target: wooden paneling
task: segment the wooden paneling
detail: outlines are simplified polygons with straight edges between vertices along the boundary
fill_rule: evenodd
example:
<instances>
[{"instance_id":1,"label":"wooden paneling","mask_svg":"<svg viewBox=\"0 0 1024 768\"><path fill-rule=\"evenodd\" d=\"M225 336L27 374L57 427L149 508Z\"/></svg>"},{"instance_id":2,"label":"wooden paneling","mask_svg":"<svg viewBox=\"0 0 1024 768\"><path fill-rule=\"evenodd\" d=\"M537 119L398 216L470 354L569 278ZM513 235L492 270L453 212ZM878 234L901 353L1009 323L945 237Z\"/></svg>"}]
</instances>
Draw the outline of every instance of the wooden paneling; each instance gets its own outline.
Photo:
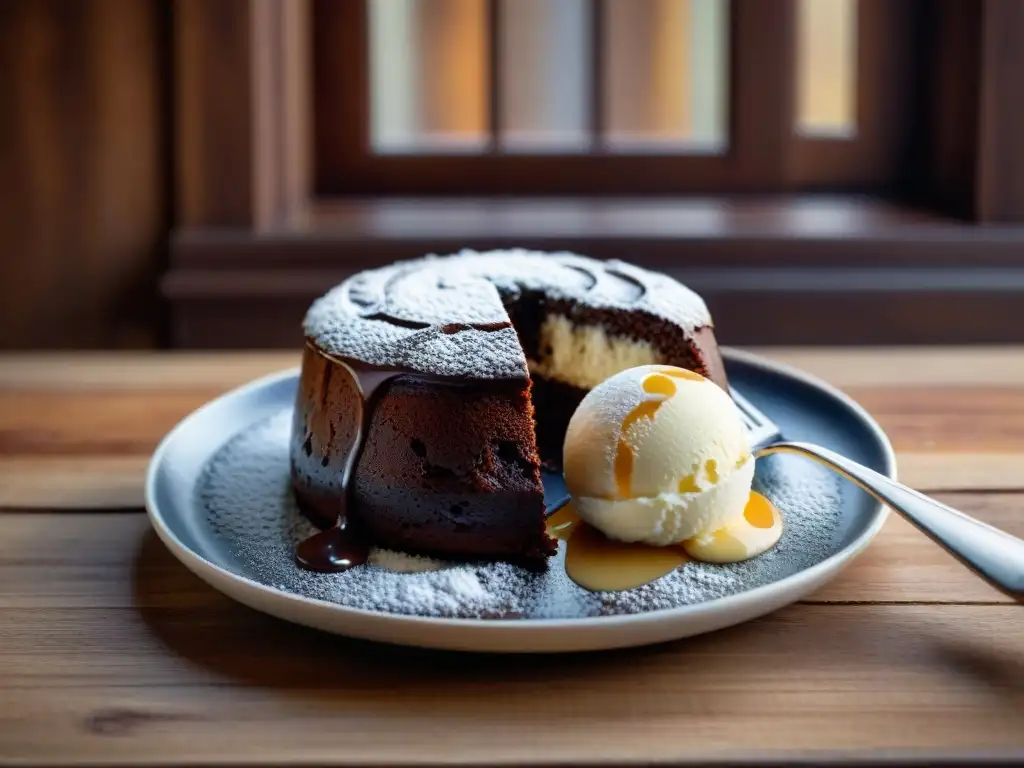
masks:
<instances>
[{"instance_id":1,"label":"wooden paneling","mask_svg":"<svg viewBox=\"0 0 1024 768\"><path fill-rule=\"evenodd\" d=\"M254 110L251 71L252 64L250 4L249 0L223 0L211 3L204 0L183 0L174 8L174 70L177 221L182 225L250 226L254 223L255 183L252 164L255 140L251 126Z\"/></svg>"},{"instance_id":2,"label":"wooden paneling","mask_svg":"<svg viewBox=\"0 0 1024 768\"><path fill-rule=\"evenodd\" d=\"M370 152L366 0L228 0L215 4L183 0L176 18L181 220L164 289L172 304L172 335L175 345L208 348L292 345L302 313L312 299L352 272L429 252L515 246L575 250L600 258L622 258L671 273L705 295L727 340L733 343L1003 343L1024 341L1024 228L975 226L974 219L1008 221L1020 195L1020 109L1016 91L1021 13L1013 0L926 0L861 0L857 139L851 142L792 141L794 0L736 0L732 5L730 152L711 156L374 155ZM930 216L855 197L811 201L772 197L769 204L736 197L669 199L660 195L778 192L790 183L832 188L842 187L911 195L945 210ZM315 193L352 195L343 200L312 197L306 173L308 117L315 133ZM312 117L301 84L309 56L313 58ZM506 193L543 195L530 201L499 197Z\"/></svg>"},{"instance_id":3,"label":"wooden paneling","mask_svg":"<svg viewBox=\"0 0 1024 768\"><path fill-rule=\"evenodd\" d=\"M158 321L156 277L163 263L168 218L164 82L165 6L156 0L5 0L0 6L0 182L3 188L0 236L0 348L138 346L154 343Z\"/></svg>"},{"instance_id":4,"label":"wooden paneling","mask_svg":"<svg viewBox=\"0 0 1024 768\"><path fill-rule=\"evenodd\" d=\"M1016 0L939 0L932 16L931 85L932 96L929 195L955 213L983 223L1024 223L1024 101L1019 96L1024 73L1024 5Z\"/></svg>"},{"instance_id":5,"label":"wooden paneling","mask_svg":"<svg viewBox=\"0 0 1024 768\"><path fill-rule=\"evenodd\" d=\"M855 93L853 134L842 138L795 137L791 175L792 188L808 190L870 190L876 192L905 193L908 181L919 170L921 137L933 129L931 124L922 125L918 118L925 102L921 81L923 23L932 8L919 0L857 0L856 5Z\"/></svg>"},{"instance_id":6,"label":"wooden paneling","mask_svg":"<svg viewBox=\"0 0 1024 768\"><path fill-rule=\"evenodd\" d=\"M181 226L240 227L256 231L284 224L308 198L308 144L310 71L306 0L182 0L174 5L174 82L177 222Z\"/></svg>"},{"instance_id":7,"label":"wooden paneling","mask_svg":"<svg viewBox=\"0 0 1024 768\"><path fill-rule=\"evenodd\" d=\"M1024 227L979 227L911 208L865 199L803 197L776 199L705 199L479 198L345 200L318 206L301 226L257 236L230 230L187 230L174 241L175 264L162 285L172 304L174 342L185 347L224 348L290 346L296 342L303 313L313 299L353 272L431 253L450 253L465 248L528 248L575 251L597 258L619 258L672 275L705 296L726 344L1002 343L1024 341Z\"/></svg>"},{"instance_id":8,"label":"wooden paneling","mask_svg":"<svg viewBox=\"0 0 1024 768\"><path fill-rule=\"evenodd\" d=\"M984 77L980 101L981 115L981 133L979 142L980 164L977 208L980 220L987 222L1024 222L1024 98L1020 98L1024 81L1024 4L1016 0L986 0L982 29L984 52L981 64Z\"/></svg>"},{"instance_id":9,"label":"wooden paneling","mask_svg":"<svg viewBox=\"0 0 1024 768\"><path fill-rule=\"evenodd\" d=\"M928 82L930 139L927 143L929 160L925 183L928 198L955 215L971 218L975 216L975 200L978 127L981 27L980 4L974 0L934 0L939 12L929 16L929 59L932 75Z\"/></svg>"}]
</instances>

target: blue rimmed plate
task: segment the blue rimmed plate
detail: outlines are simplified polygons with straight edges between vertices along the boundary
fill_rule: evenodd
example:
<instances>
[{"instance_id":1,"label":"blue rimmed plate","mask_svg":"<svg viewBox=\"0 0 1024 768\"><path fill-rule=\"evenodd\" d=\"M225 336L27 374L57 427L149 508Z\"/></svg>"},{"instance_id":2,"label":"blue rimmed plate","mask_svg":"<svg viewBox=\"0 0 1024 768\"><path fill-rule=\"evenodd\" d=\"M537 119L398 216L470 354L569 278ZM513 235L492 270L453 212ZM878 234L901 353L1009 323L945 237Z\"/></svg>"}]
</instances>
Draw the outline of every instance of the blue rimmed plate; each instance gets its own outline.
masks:
<instances>
[{"instance_id":1,"label":"blue rimmed plate","mask_svg":"<svg viewBox=\"0 0 1024 768\"><path fill-rule=\"evenodd\" d=\"M837 527L832 534L832 555L767 584L704 602L625 615L556 619L485 619L433 618L358 609L316 599L260 582L225 555L223 546L210 531L198 491L206 466L231 437L293 406L298 378L297 369L266 376L220 397L189 415L166 436L153 456L147 477L146 500L150 520L163 542L183 564L216 589L253 608L292 622L351 637L425 647L488 652L559 652L604 649L656 643L703 633L753 619L800 599L829 581L870 543L885 521L886 509L862 492L851 488L840 497ZM741 351L725 350L729 383L780 426L786 439L818 443L893 478L896 463L889 441L875 421L859 406L832 387L804 373Z\"/></svg>"}]
</instances>

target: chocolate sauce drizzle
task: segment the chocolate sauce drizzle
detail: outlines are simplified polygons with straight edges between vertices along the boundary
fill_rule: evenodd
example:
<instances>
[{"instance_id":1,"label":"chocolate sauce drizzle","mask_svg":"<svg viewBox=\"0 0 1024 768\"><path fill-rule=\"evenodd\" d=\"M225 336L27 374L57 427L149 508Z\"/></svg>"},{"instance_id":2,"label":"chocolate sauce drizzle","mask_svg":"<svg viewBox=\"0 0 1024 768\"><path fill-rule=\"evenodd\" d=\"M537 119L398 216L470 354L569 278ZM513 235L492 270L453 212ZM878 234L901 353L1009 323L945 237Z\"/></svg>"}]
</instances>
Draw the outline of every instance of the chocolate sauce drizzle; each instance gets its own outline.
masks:
<instances>
[{"instance_id":1,"label":"chocolate sauce drizzle","mask_svg":"<svg viewBox=\"0 0 1024 768\"><path fill-rule=\"evenodd\" d=\"M299 566L311 571L333 573L342 572L368 561L369 547L363 539L348 528L344 522L339 521L338 525L322 531L303 541L296 547L295 556L296 562Z\"/></svg>"},{"instance_id":2,"label":"chocolate sauce drizzle","mask_svg":"<svg viewBox=\"0 0 1024 768\"><path fill-rule=\"evenodd\" d=\"M360 425L353 444L349 450L341 481L342 492L339 503L337 524L297 544L294 559L299 566L312 571L334 573L343 572L368 560L369 545L349 521L348 514L351 492L350 479L361 455L374 411L385 384L395 378L410 373L401 369L373 366L350 359L342 360L330 358L331 365L327 369L326 376L330 376L334 366L339 366L345 369L354 380L361 395Z\"/></svg>"},{"instance_id":3,"label":"chocolate sauce drizzle","mask_svg":"<svg viewBox=\"0 0 1024 768\"><path fill-rule=\"evenodd\" d=\"M324 355L330 363L324 375L325 379L338 374L334 367L341 368L351 376L361 396L359 429L348 451L341 478L341 489L336 524L299 543L295 552L295 560L300 567L319 572L343 572L368 560L369 544L361 534L357 523L348 515L352 497L352 476L363 452L372 419L381 398L387 389L386 385L398 377L427 381L450 386L465 386L468 382L460 378L429 375L400 368L376 366L349 358L340 358ZM308 458L313 448L308 437L302 447ZM498 330L511 324L494 324L489 330ZM328 395L324 384L320 397L323 403ZM331 429L333 443L333 425Z\"/></svg>"}]
</instances>

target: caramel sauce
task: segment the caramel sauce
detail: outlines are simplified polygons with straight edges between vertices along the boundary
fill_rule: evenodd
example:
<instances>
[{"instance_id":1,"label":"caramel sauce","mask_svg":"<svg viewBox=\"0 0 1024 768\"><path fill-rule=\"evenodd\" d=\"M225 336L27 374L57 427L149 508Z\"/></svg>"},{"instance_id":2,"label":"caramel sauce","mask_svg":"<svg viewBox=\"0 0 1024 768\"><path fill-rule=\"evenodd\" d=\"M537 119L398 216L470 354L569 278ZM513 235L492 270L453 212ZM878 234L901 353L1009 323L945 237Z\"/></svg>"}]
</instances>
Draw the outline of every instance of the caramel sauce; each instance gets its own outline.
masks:
<instances>
[{"instance_id":1,"label":"caramel sauce","mask_svg":"<svg viewBox=\"0 0 1024 768\"><path fill-rule=\"evenodd\" d=\"M707 381L705 377L695 372L682 368L671 366L656 366L654 370L658 372L674 378L693 381Z\"/></svg>"},{"instance_id":2,"label":"caramel sauce","mask_svg":"<svg viewBox=\"0 0 1024 768\"><path fill-rule=\"evenodd\" d=\"M546 527L548 535L554 538L562 540L568 540L574 528L581 520L572 502L570 501L563 506L547 518L546 523Z\"/></svg>"},{"instance_id":3,"label":"caramel sauce","mask_svg":"<svg viewBox=\"0 0 1024 768\"><path fill-rule=\"evenodd\" d=\"M764 529L771 528L774 524L776 519L779 515L778 511L770 501L761 494L755 492L751 492L750 498L744 510L744 517L751 526Z\"/></svg>"},{"instance_id":4,"label":"caramel sauce","mask_svg":"<svg viewBox=\"0 0 1024 768\"><path fill-rule=\"evenodd\" d=\"M633 470L634 458L631 447L624 439L620 437L617 447L613 468L616 484L617 493L620 498L628 497L630 493L631 481Z\"/></svg>"},{"instance_id":5,"label":"caramel sauce","mask_svg":"<svg viewBox=\"0 0 1024 768\"><path fill-rule=\"evenodd\" d=\"M743 516L737 520L716 531L698 536L683 542L682 546L689 555L695 559L719 564L739 562L761 554L775 545L781 536L783 529L781 513L769 500L759 493L751 491Z\"/></svg>"},{"instance_id":6,"label":"caramel sauce","mask_svg":"<svg viewBox=\"0 0 1024 768\"><path fill-rule=\"evenodd\" d=\"M739 562L760 554L775 544L782 533L782 515L766 497L752 490L743 515L737 521L717 531L688 540L682 544L660 547L639 543L627 543L610 539L592 526L582 521L570 501L547 519L547 534L567 542L565 564L567 575L583 588L593 591L618 591L639 587L663 577L692 559L720 563Z\"/></svg>"},{"instance_id":7,"label":"caramel sauce","mask_svg":"<svg viewBox=\"0 0 1024 768\"><path fill-rule=\"evenodd\" d=\"M651 374L645 378L642 385L645 392L656 395L660 395L667 399L676 393L676 386L672 379L664 375L658 374Z\"/></svg>"},{"instance_id":8,"label":"caramel sauce","mask_svg":"<svg viewBox=\"0 0 1024 768\"><path fill-rule=\"evenodd\" d=\"M582 522L574 526L567 544L565 565L567 573L572 580L581 586L592 591L614 591L630 589L644 585L666 575L685 563L689 559L681 547L655 547L640 543L628 543L612 540L590 525Z\"/></svg>"},{"instance_id":9,"label":"caramel sauce","mask_svg":"<svg viewBox=\"0 0 1024 768\"><path fill-rule=\"evenodd\" d=\"M697 483L695 474L690 474L681 479L678 484L678 489L679 493L698 493L702 490Z\"/></svg>"},{"instance_id":10,"label":"caramel sauce","mask_svg":"<svg viewBox=\"0 0 1024 768\"><path fill-rule=\"evenodd\" d=\"M740 562L750 558L747 545L731 532L729 528L722 528L710 534L700 536L683 542L682 548L695 559L720 564Z\"/></svg>"},{"instance_id":11,"label":"caramel sauce","mask_svg":"<svg viewBox=\"0 0 1024 768\"><path fill-rule=\"evenodd\" d=\"M622 423L613 467L617 491L620 498L630 497L634 460L633 449L625 437L628 430L633 424L642 419L653 419L657 411L665 401L675 394L676 386L672 379L661 373L654 373L645 377L642 384L644 391L656 398L642 401L626 416Z\"/></svg>"}]
</instances>

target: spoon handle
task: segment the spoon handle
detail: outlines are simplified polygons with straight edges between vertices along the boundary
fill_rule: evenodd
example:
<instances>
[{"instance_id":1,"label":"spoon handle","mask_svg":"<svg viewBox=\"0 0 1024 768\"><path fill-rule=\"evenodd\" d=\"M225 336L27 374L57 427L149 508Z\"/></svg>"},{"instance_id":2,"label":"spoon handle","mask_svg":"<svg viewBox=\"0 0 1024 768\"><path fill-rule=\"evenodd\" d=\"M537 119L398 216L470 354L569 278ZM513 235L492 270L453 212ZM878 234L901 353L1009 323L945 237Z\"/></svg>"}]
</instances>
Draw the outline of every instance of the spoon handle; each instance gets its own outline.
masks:
<instances>
[{"instance_id":1,"label":"spoon handle","mask_svg":"<svg viewBox=\"0 0 1024 768\"><path fill-rule=\"evenodd\" d=\"M1024 541L968 516L860 464L822 447L801 442L778 442L756 451L758 456L773 453L793 453L811 458L839 473L903 516L990 584L1018 602L1024 603Z\"/></svg>"}]
</instances>

